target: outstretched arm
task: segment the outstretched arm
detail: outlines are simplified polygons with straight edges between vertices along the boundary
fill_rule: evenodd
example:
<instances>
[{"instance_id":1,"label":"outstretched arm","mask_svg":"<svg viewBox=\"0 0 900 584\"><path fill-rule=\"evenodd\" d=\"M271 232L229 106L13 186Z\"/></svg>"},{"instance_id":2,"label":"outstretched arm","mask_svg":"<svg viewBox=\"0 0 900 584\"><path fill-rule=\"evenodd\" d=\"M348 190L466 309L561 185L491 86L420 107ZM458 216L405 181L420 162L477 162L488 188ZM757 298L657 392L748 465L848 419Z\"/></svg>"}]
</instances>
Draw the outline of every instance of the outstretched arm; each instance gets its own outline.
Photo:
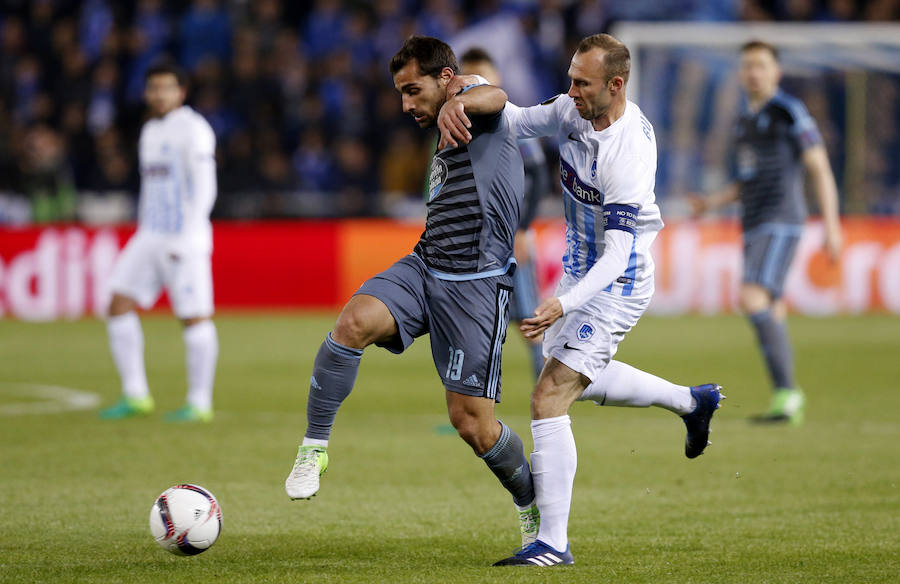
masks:
<instances>
[{"instance_id":1,"label":"outstretched arm","mask_svg":"<svg viewBox=\"0 0 900 584\"><path fill-rule=\"evenodd\" d=\"M694 194L688 195L688 201L695 217L702 215L707 212L716 210L738 200L739 196L739 189L737 183L730 183L718 191L705 195Z\"/></svg>"},{"instance_id":2,"label":"outstretched arm","mask_svg":"<svg viewBox=\"0 0 900 584\"><path fill-rule=\"evenodd\" d=\"M605 246L603 254L582 279L571 289L559 297L552 297L542 302L534 311L534 317L523 319L520 329L526 338L537 338L558 319L576 309L598 295L608 286L626 271L634 237L634 232L617 229L609 229L604 236Z\"/></svg>"},{"instance_id":3,"label":"outstretched arm","mask_svg":"<svg viewBox=\"0 0 900 584\"><path fill-rule=\"evenodd\" d=\"M495 86L487 85L479 85L463 91L447 100L440 110L437 121L437 125L441 133L441 139L437 148L441 149L448 145L458 147L459 143L467 144L473 138L467 129L471 127L470 115L489 115L499 113L507 102L507 94L501 89Z\"/></svg>"},{"instance_id":4,"label":"outstretched arm","mask_svg":"<svg viewBox=\"0 0 900 584\"><path fill-rule=\"evenodd\" d=\"M825 227L825 249L830 259L835 262L839 259L842 246L842 237L839 217L837 188L824 145L819 144L806 149L803 153L804 167L808 173L818 200Z\"/></svg>"}]
</instances>

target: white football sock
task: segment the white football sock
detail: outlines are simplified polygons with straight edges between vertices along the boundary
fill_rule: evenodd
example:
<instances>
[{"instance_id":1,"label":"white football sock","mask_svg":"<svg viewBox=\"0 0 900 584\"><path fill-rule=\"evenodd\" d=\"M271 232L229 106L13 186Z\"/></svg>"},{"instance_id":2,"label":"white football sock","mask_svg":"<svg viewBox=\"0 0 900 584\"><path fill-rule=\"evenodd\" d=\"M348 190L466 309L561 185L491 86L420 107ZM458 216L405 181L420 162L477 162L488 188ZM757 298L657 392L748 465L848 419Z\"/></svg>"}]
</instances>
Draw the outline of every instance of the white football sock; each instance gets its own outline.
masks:
<instances>
[{"instance_id":1,"label":"white football sock","mask_svg":"<svg viewBox=\"0 0 900 584\"><path fill-rule=\"evenodd\" d=\"M316 439L312 438L304 437L301 444L303 446L319 446L327 448L328 446L329 440Z\"/></svg>"},{"instance_id":2,"label":"white football sock","mask_svg":"<svg viewBox=\"0 0 900 584\"><path fill-rule=\"evenodd\" d=\"M183 332L183 338L185 342L188 385L187 403L199 409L211 409L214 377L219 348L216 328L212 321L204 320L196 324L186 327Z\"/></svg>"},{"instance_id":3,"label":"white football sock","mask_svg":"<svg viewBox=\"0 0 900 584\"><path fill-rule=\"evenodd\" d=\"M579 401L592 400L602 405L611 406L644 407L654 406L661 407L680 415L688 414L696 409L696 400L691 396L689 387L674 384L666 380L618 361L612 360L594 382L589 385L578 399Z\"/></svg>"},{"instance_id":4,"label":"white football sock","mask_svg":"<svg viewBox=\"0 0 900 584\"><path fill-rule=\"evenodd\" d=\"M534 451L531 456L531 462L536 501L541 515L538 539L559 551L565 551L568 545L567 526L577 462L577 453L569 415L532 421L531 425L534 444Z\"/></svg>"},{"instance_id":5,"label":"white football sock","mask_svg":"<svg viewBox=\"0 0 900 584\"><path fill-rule=\"evenodd\" d=\"M124 314L110 317L106 321L111 352L122 383L122 391L127 398L140 399L147 397L149 393L144 364L144 341L140 321L135 312L128 312Z\"/></svg>"}]
</instances>

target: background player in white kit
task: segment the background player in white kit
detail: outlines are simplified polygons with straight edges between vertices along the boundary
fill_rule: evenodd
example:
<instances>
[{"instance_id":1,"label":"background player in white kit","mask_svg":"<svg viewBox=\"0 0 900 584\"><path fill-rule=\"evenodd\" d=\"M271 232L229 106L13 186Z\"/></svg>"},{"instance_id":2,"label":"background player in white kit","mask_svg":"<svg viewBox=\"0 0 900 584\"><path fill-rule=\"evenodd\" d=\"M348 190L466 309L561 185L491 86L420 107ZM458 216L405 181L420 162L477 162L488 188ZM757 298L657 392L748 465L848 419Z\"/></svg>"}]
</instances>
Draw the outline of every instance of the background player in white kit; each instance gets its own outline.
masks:
<instances>
[{"instance_id":1,"label":"background player in white kit","mask_svg":"<svg viewBox=\"0 0 900 584\"><path fill-rule=\"evenodd\" d=\"M148 69L144 97L152 117L143 127L139 142L139 157L141 177L138 228L118 259L109 282L112 295L107 326L112 355L122 381L123 398L117 403L99 413L104 420L150 414L154 408L145 373L142 329L135 311L137 307L150 308L156 301L164 287L167 291L175 314L184 326L188 383L187 401L183 407L166 415L168 421L210 421L212 417L212 390L218 351L217 331L212 321L213 301L211 268L212 230L209 217L216 195L215 136L206 119L184 104L186 93L186 75L174 65L162 64Z\"/></svg>"},{"instance_id":2,"label":"background player in white kit","mask_svg":"<svg viewBox=\"0 0 900 584\"><path fill-rule=\"evenodd\" d=\"M567 525L577 458L568 410L575 400L592 400L601 405L634 406L659 406L681 415L688 429L684 452L691 459L701 454L708 443L709 423L721 397L719 385L680 386L612 359L621 340L647 308L654 289L651 243L663 225L654 195L657 155L653 128L635 103L626 100L625 89L630 67L629 50L615 38L601 33L582 39L569 68L571 85L567 95L561 94L537 106L522 109L507 103L520 138L556 134L560 145L560 170L567 224L563 275L556 296L542 302L521 328L529 338L544 334L544 355L549 357L532 395L532 431L535 446L531 459L537 503L541 516L538 540L495 565L549 566L574 563L568 544ZM465 119L439 121L445 141L464 140ZM462 77L458 85L472 82Z\"/></svg>"}]
</instances>

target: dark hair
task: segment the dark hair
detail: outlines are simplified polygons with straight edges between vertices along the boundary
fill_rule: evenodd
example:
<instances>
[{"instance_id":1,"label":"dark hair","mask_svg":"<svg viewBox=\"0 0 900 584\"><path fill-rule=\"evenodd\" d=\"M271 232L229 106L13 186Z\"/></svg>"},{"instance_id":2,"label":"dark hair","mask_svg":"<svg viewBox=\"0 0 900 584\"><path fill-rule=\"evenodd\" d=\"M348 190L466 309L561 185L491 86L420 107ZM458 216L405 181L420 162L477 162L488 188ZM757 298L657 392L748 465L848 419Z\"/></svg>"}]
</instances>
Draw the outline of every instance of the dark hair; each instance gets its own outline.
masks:
<instances>
[{"instance_id":1,"label":"dark hair","mask_svg":"<svg viewBox=\"0 0 900 584\"><path fill-rule=\"evenodd\" d=\"M406 40L400 50L395 54L390 63L390 69L392 76L414 59L418 64L420 75L427 75L437 78L444 67L449 67L456 75L459 71L459 66L452 50L449 45L436 38L413 35Z\"/></svg>"},{"instance_id":2,"label":"dark hair","mask_svg":"<svg viewBox=\"0 0 900 584\"><path fill-rule=\"evenodd\" d=\"M187 81L187 75L185 71L177 65L167 61L163 61L150 66L147 70L144 77L146 83L152 76L170 74L175 77L179 86L183 88L186 87Z\"/></svg>"},{"instance_id":3,"label":"dark hair","mask_svg":"<svg viewBox=\"0 0 900 584\"><path fill-rule=\"evenodd\" d=\"M779 53L776 47L771 44L761 40L750 40L740 47L740 53L743 54L752 50L765 50L769 51L775 60L779 61Z\"/></svg>"},{"instance_id":4,"label":"dark hair","mask_svg":"<svg viewBox=\"0 0 900 584\"><path fill-rule=\"evenodd\" d=\"M485 63L497 67L494 61L485 49L478 47L472 47L465 52L460 58L460 63L464 64L469 63Z\"/></svg>"},{"instance_id":5,"label":"dark hair","mask_svg":"<svg viewBox=\"0 0 900 584\"><path fill-rule=\"evenodd\" d=\"M609 34L595 34L582 39L577 48L577 53L585 53L596 48L605 51L603 62L607 82L616 76L620 76L627 83L630 71L630 53L625 44Z\"/></svg>"}]
</instances>

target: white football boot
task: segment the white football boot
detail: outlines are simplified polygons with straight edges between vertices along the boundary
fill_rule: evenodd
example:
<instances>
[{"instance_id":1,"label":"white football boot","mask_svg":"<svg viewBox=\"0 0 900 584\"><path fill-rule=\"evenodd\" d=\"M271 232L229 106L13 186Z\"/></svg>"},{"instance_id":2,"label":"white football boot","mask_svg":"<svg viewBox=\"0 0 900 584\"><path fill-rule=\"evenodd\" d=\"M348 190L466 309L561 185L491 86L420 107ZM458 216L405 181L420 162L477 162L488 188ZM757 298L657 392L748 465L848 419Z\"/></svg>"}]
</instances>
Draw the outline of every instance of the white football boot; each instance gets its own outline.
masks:
<instances>
[{"instance_id":1,"label":"white football boot","mask_svg":"<svg viewBox=\"0 0 900 584\"><path fill-rule=\"evenodd\" d=\"M285 491L292 500L303 499L308 499L316 494L320 486L320 477L328 468L328 455L325 447L319 446L305 446L301 445L291 472L285 481Z\"/></svg>"}]
</instances>

